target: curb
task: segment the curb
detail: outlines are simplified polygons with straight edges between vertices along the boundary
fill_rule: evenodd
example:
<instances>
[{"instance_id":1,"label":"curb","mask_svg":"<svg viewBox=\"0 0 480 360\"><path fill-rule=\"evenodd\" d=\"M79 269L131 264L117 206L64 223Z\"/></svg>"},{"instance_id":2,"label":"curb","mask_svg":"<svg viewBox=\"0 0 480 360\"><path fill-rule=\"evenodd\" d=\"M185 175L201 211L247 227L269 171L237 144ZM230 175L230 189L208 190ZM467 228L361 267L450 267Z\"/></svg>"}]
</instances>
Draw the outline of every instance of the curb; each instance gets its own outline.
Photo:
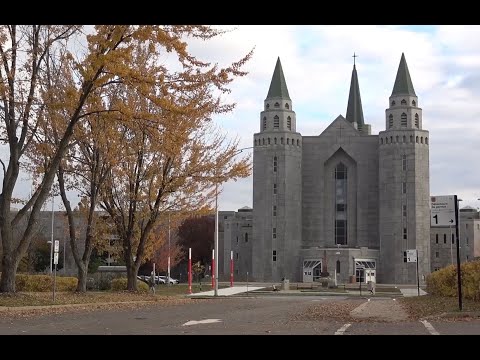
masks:
<instances>
[{"instance_id":1,"label":"curb","mask_svg":"<svg viewBox=\"0 0 480 360\"><path fill-rule=\"evenodd\" d=\"M143 300L145 301L137 301L115 302L92 303L74 304L67 304L51 305L29 306L10 306L8 307L0 306L0 313L4 312L13 311L25 311L32 310L51 309L74 308L80 307L101 306L113 305L122 304L131 304L154 303L158 302L156 301Z\"/></svg>"},{"instance_id":2,"label":"curb","mask_svg":"<svg viewBox=\"0 0 480 360\"><path fill-rule=\"evenodd\" d=\"M463 312L457 311L459 312L444 312L440 314L436 315L431 315L424 317L420 318L420 320L433 320L441 318L447 319L462 318L480 318L480 311L467 311Z\"/></svg>"}]
</instances>

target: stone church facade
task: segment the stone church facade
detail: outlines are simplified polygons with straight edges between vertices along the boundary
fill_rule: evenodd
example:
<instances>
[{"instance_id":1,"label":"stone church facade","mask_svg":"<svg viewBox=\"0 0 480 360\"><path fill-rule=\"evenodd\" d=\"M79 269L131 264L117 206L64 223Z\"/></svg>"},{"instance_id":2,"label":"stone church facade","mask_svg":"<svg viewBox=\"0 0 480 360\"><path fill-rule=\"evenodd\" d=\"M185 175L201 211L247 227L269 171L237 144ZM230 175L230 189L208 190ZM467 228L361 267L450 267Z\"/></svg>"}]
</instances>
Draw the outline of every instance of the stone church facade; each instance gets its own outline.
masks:
<instances>
[{"instance_id":1,"label":"stone church facade","mask_svg":"<svg viewBox=\"0 0 480 360\"><path fill-rule=\"evenodd\" d=\"M393 88L385 113L385 128L377 135L371 133L371 126L364 120L357 71L353 66L346 116L339 115L320 135L307 135L297 132L297 120L281 64L278 58L259 123L259 132L254 134L253 171L253 219L251 249L251 279L258 281L279 281L283 278L307 282L318 280L322 276L336 274L338 281L373 281L385 283L416 283L416 264L404 262L403 251L407 249L418 249L420 279L430 272L429 161L429 132L422 127L422 110L411 79L405 57L402 53Z\"/></svg>"}]
</instances>

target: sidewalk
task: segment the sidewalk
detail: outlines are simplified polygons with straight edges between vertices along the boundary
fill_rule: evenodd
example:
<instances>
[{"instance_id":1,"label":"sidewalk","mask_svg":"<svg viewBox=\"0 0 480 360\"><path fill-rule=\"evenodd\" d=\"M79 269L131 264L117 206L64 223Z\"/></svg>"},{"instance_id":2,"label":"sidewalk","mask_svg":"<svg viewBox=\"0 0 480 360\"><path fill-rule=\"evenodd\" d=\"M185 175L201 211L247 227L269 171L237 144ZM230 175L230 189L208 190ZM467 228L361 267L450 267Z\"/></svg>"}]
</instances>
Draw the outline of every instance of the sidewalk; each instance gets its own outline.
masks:
<instances>
[{"instance_id":1,"label":"sidewalk","mask_svg":"<svg viewBox=\"0 0 480 360\"><path fill-rule=\"evenodd\" d=\"M218 296L229 296L237 294L244 293L265 288L264 286L258 287L260 286L233 286L235 287L231 287L218 289ZM211 291L200 292L187 295L190 297L213 297L214 295L214 290L209 290Z\"/></svg>"}]
</instances>

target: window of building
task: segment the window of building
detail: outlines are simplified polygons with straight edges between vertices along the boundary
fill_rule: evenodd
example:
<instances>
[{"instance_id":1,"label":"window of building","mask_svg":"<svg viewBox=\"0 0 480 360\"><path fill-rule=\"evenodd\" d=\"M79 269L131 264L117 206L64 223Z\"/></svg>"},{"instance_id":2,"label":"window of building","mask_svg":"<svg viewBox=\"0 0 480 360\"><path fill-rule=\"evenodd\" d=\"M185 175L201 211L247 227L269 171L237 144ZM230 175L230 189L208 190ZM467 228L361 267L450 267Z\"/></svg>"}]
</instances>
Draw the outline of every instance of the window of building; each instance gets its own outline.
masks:
<instances>
[{"instance_id":1,"label":"window of building","mask_svg":"<svg viewBox=\"0 0 480 360\"><path fill-rule=\"evenodd\" d=\"M265 140L266 139L262 138L262 145L265 145Z\"/></svg>"},{"instance_id":2,"label":"window of building","mask_svg":"<svg viewBox=\"0 0 480 360\"><path fill-rule=\"evenodd\" d=\"M401 125L402 127L406 127L407 125L407 115L406 113L402 113L401 116Z\"/></svg>"},{"instance_id":3,"label":"window of building","mask_svg":"<svg viewBox=\"0 0 480 360\"><path fill-rule=\"evenodd\" d=\"M468 223L466 223L465 226L466 229L468 229Z\"/></svg>"},{"instance_id":4,"label":"window of building","mask_svg":"<svg viewBox=\"0 0 480 360\"><path fill-rule=\"evenodd\" d=\"M438 258L439 258L439 252L437 252L439 251L435 252L435 257Z\"/></svg>"},{"instance_id":5,"label":"window of building","mask_svg":"<svg viewBox=\"0 0 480 360\"><path fill-rule=\"evenodd\" d=\"M466 237L466 243L468 246L469 241L468 237Z\"/></svg>"},{"instance_id":6,"label":"window of building","mask_svg":"<svg viewBox=\"0 0 480 360\"><path fill-rule=\"evenodd\" d=\"M240 259L239 258L239 254L237 251L236 256L236 260Z\"/></svg>"},{"instance_id":7,"label":"window of building","mask_svg":"<svg viewBox=\"0 0 480 360\"><path fill-rule=\"evenodd\" d=\"M281 141L282 146L284 144L284 140L282 136Z\"/></svg>"},{"instance_id":8,"label":"window of building","mask_svg":"<svg viewBox=\"0 0 480 360\"><path fill-rule=\"evenodd\" d=\"M420 143L423 144L423 137L424 136L420 137Z\"/></svg>"},{"instance_id":9,"label":"window of building","mask_svg":"<svg viewBox=\"0 0 480 360\"><path fill-rule=\"evenodd\" d=\"M280 105L277 101L274 105L275 109L276 108L280 107Z\"/></svg>"},{"instance_id":10,"label":"window of building","mask_svg":"<svg viewBox=\"0 0 480 360\"><path fill-rule=\"evenodd\" d=\"M407 238L407 229L405 226L403 229L403 239L406 240Z\"/></svg>"},{"instance_id":11,"label":"window of building","mask_svg":"<svg viewBox=\"0 0 480 360\"><path fill-rule=\"evenodd\" d=\"M435 238L436 244L438 244L439 240L439 235L437 234L436 233Z\"/></svg>"},{"instance_id":12,"label":"window of building","mask_svg":"<svg viewBox=\"0 0 480 360\"><path fill-rule=\"evenodd\" d=\"M416 106L416 101L414 100L412 100L412 106L416 107L414 106Z\"/></svg>"},{"instance_id":13,"label":"window of building","mask_svg":"<svg viewBox=\"0 0 480 360\"><path fill-rule=\"evenodd\" d=\"M403 143L406 143L406 137L404 134L403 139Z\"/></svg>"},{"instance_id":14,"label":"window of building","mask_svg":"<svg viewBox=\"0 0 480 360\"><path fill-rule=\"evenodd\" d=\"M265 116L263 119L263 130L266 130L267 128L267 119Z\"/></svg>"},{"instance_id":15,"label":"window of building","mask_svg":"<svg viewBox=\"0 0 480 360\"><path fill-rule=\"evenodd\" d=\"M237 235L236 238L236 242L238 245L239 240Z\"/></svg>"},{"instance_id":16,"label":"window of building","mask_svg":"<svg viewBox=\"0 0 480 360\"><path fill-rule=\"evenodd\" d=\"M278 157L274 156L273 161L273 172L277 172L277 158Z\"/></svg>"},{"instance_id":17,"label":"window of building","mask_svg":"<svg viewBox=\"0 0 480 360\"><path fill-rule=\"evenodd\" d=\"M270 138L268 138L267 141L268 141L268 145L270 145L271 141L270 143Z\"/></svg>"},{"instance_id":18,"label":"window of building","mask_svg":"<svg viewBox=\"0 0 480 360\"><path fill-rule=\"evenodd\" d=\"M279 128L279 117L276 115L275 114L274 121L274 128Z\"/></svg>"},{"instance_id":19,"label":"window of building","mask_svg":"<svg viewBox=\"0 0 480 360\"><path fill-rule=\"evenodd\" d=\"M406 182L403 182L402 185L402 193L405 194L406 194L407 190Z\"/></svg>"},{"instance_id":20,"label":"window of building","mask_svg":"<svg viewBox=\"0 0 480 360\"><path fill-rule=\"evenodd\" d=\"M244 238L246 243L248 242L248 233L245 233L245 234Z\"/></svg>"},{"instance_id":21,"label":"window of building","mask_svg":"<svg viewBox=\"0 0 480 360\"><path fill-rule=\"evenodd\" d=\"M285 105L286 110L287 109L289 109L289 105L287 102Z\"/></svg>"},{"instance_id":22,"label":"window of building","mask_svg":"<svg viewBox=\"0 0 480 360\"><path fill-rule=\"evenodd\" d=\"M290 143L290 139L289 138L285 139L287 140L287 145L291 144Z\"/></svg>"},{"instance_id":23,"label":"window of building","mask_svg":"<svg viewBox=\"0 0 480 360\"><path fill-rule=\"evenodd\" d=\"M277 216L277 207L275 204L273 207L273 215L274 217Z\"/></svg>"},{"instance_id":24,"label":"window of building","mask_svg":"<svg viewBox=\"0 0 480 360\"><path fill-rule=\"evenodd\" d=\"M448 243L447 242L447 236L448 235L444 234L444 244Z\"/></svg>"},{"instance_id":25,"label":"window of building","mask_svg":"<svg viewBox=\"0 0 480 360\"><path fill-rule=\"evenodd\" d=\"M273 194L277 194L277 184L273 184Z\"/></svg>"},{"instance_id":26,"label":"window of building","mask_svg":"<svg viewBox=\"0 0 480 360\"><path fill-rule=\"evenodd\" d=\"M236 273L238 276L239 272L239 269L236 269Z\"/></svg>"},{"instance_id":27,"label":"window of building","mask_svg":"<svg viewBox=\"0 0 480 360\"><path fill-rule=\"evenodd\" d=\"M407 215L407 207L406 205L402 205L402 213L403 217L406 217Z\"/></svg>"},{"instance_id":28,"label":"window of building","mask_svg":"<svg viewBox=\"0 0 480 360\"><path fill-rule=\"evenodd\" d=\"M395 101L392 101L391 104L391 106L395 106L396 102L395 104Z\"/></svg>"},{"instance_id":29,"label":"window of building","mask_svg":"<svg viewBox=\"0 0 480 360\"><path fill-rule=\"evenodd\" d=\"M467 254L466 258L467 262L469 260L469 256Z\"/></svg>"},{"instance_id":30,"label":"window of building","mask_svg":"<svg viewBox=\"0 0 480 360\"><path fill-rule=\"evenodd\" d=\"M297 146L299 146L299 139L297 139Z\"/></svg>"},{"instance_id":31,"label":"window of building","mask_svg":"<svg viewBox=\"0 0 480 360\"><path fill-rule=\"evenodd\" d=\"M272 228L272 238L274 238L275 239L277 235L276 230L276 228Z\"/></svg>"},{"instance_id":32,"label":"window of building","mask_svg":"<svg viewBox=\"0 0 480 360\"><path fill-rule=\"evenodd\" d=\"M390 136L390 143L393 143L393 136Z\"/></svg>"},{"instance_id":33,"label":"window of building","mask_svg":"<svg viewBox=\"0 0 480 360\"><path fill-rule=\"evenodd\" d=\"M393 126L393 114L390 114L389 117L389 128L392 128Z\"/></svg>"},{"instance_id":34,"label":"window of building","mask_svg":"<svg viewBox=\"0 0 480 360\"><path fill-rule=\"evenodd\" d=\"M275 263L277 259L277 254L276 250L273 250L272 253L272 259Z\"/></svg>"},{"instance_id":35,"label":"window of building","mask_svg":"<svg viewBox=\"0 0 480 360\"><path fill-rule=\"evenodd\" d=\"M410 142L413 143L414 141L414 137L412 134L410 137Z\"/></svg>"},{"instance_id":36,"label":"window of building","mask_svg":"<svg viewBox=\"0 0 480 360\"><path fill-rule=\"evenodd\" d=\"M266 107L268 110L270 106L267 102Z\"/></svg>"},{"instance_id":37,"label":"window of building","mask_svg":"<svg viewBox=\"0 0 480 360\"><path fill-rule=\"evenodd\" d=\"M347 167L343 163L339 163L335 169L335 201L336 205L335 220L335 244L346 245L347 243Z\"/></svg>"},{"instance_id":38,"label":"window of building","mask_svg":"<svg viewBox=\"0 0 480 360\"><path fill-rule=\"evenodd\" d=\"M425 137L425 144L428 145L428 137Z\"/></svg>"},{"instance_id":39,"label":"window of building","mask_svg":"<svg viewBox=\"0 0 480 360\"><path fill-rule=\"evenodd\" d=\"M291 130L291 118L289 115L287 118L287 129L290 130Z\"/></svg>"},{"instance_id":40,"label":"window of building","mask_svg":"<svg viewBox=\"0 0 480 360\"><path fill-rule=\"evenodd\" d=\"M397 134L396 138L395 142L396 141L397 144L399 141L399 137Z\"/></svg>"},{"instance_id":41,"label":"window of building","mask_svg":"<svg viewBox=\"0 0 480 360\"><path fill-rule=\"evenodd\" d=\"M380 138L380 142L383 146L383 138Z\"/></svg>"},{"instance_id":42,"label":"window of building","mask_svg":"<svg viewBox=\"0 0 480 360\"><path fill-rule=\"evenodd\" d=\"M402 105L406 105L407 103L405 99L402 99L401 104Z\"/></svg>"},{"instance_id":43,"label":"window of building","mask_svg":"<svg viewBox=\"0 0 480 360\"><path fill-rule=\"evenodd\" d=\"M275 136L274 141L275 146L277 143L277 139Z\"/></svg>"},{"instance_id":44,"label":"window of building","mask_svg":"<svg viewBox=\"0 0 480 360\"><path fill-rule=\"evenodd\" d=\"M402 155L402 170L405 171L407 170L407 157L406 155Z\"/></svg>"},{"instance_id":45,"label":"window of building","mask_svg":"<svg viewBox=\"0 0 480 360\"><path fill-rule=\"evenodd\" d=\"M419 116L416 112L415 117L415 127L418 128L419 128Z\"/></svg>"},{"instance_id":46,"label":"window of building","mask_svg":"<svg viewBox=\"0 0 480 360\"><path fill-rule=\"evenodd\" d=\"M440 270L440 267L436 267L435 266L434 271L436 271Z\"/></svg>"},{"instance_id":47,"label":"window of building","mask_svg":"<svg viewBox=\"0 0 480 360\"><path fill-rule=\"evenodd\" d=\"M419 143L419 136L416 136L416 143Z\"/></svg>"},{"instance_id":48,"label":"window of building","mask_svg":"<svg viewBox=\"0 0 480 360\"><path fill-rule=\"evenodd\" d=\"M340 272L340 260L337 260L336 263L336 273L339 274Z\"/></svg>"},{"instance_id":49,"label":"window of building","mask_svg":"<svg viewBox=\"0 0 480 360\"><path fill-rule=\"evenodd\" d=\"M455 244L455 236L452 232L451 237L451 243L454 244Z\"/></svg>"}]
</instances>

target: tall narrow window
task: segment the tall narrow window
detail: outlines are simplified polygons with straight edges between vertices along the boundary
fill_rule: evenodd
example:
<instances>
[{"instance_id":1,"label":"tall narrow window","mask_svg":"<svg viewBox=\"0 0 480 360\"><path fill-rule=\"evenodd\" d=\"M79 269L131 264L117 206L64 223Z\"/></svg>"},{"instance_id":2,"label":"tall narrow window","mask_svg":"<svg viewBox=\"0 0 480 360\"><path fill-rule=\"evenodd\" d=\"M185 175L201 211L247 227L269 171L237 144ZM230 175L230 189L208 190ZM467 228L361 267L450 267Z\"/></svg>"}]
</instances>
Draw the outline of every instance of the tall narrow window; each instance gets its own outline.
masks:
<instances>
[{"instance_id":1,"label":"tall narrow window","mask_svg":"<svg viewBox=\"0 0 480 360\"><path fill-rule=\"evenodd\" d=\"M401 125L402 127L406 127L407 125L407 115L406 113L402 113L401 116Z\"/></svg>"},{"instance_id":2,"label":"tall narrow window","mask_svg":"<svg viewBox=\"0 0 480 360\"><path fill-rule=\"evenodd\" d=\"M389 128L392 128L393 126L393 116L391 113L389 116Z\"/></svg>"},{"instance_id":3,"label":"tall narrow window","mask_svg":"<svg viewBox=\"0 0 480 360\"><path fill-rule=\"evenodd\" d=\"M276 115L275 114L274 121L274 128L279 128L279 117Z\"/></svg>"},{"instance_id":4,"label":"tall narrow window","mask_svg":"<svg viewBox=\"0 0 480 360\"><path fill-rule=\"evenodd\" d=\"M267 141L268 141L268 145L270 145L271 141L270 143L270 138L268 138Z\"/></svg>"},{"instance_id":5,"label":"tall narrow window","mask_svg":"<svg viewBox=\"0 0 480 360\"><path fill-rule=\"evenodd\" d=\"M287 103L285 103L285 108L288 109L289 109L289 104Z\"/></svg>"},{"instance_id":6,"label":"tall narrow window","mask_svg":"<svg viewBox=\"0 0 480 360\"><path fill-rule=\"evenodd\" d=\"M277 194L277 184L273 184L273 194Z\"/></svg>"},{"instance_id":7,"label":"tall narrow window","mask_svg":"<svg viewBox=\"0 0 480 360\"><path fill-rule=\"evenodd\" d=\"M274 141L275 146L277 143L277 139L275 136Z\"/></svg>"},{"instance_id":8,"label":"tall narrow window","mask_svg":"<svg viewBox=\"0 0 480 360\"><path fill-rule=\"evenodd\" d=\"M406 155L402 155L402 170L405 171L407 170L407 157Z\"/></svg>"},{"instance_id":9,"label":"tall narrow window","mask_svg":"<svg viewBox=\"0 0 480 360\"><path fill-rule=\"evenodd\" d=\"M277 259L277 254L276 250L273 250L272 253L272 259L275 263Z\"/></svg>"},{"instance_id":10,"label":"tall narrow window","mask_svg":"<svg viewBox=\"0 0 480 360\"><path fill-rule=\"evenodd\" d=\"M272 228L272 238L275 239L277 237L276 228Z\"/></svg>"},{"instance_id":11,"label":"tall narrow window","mask_svg":"<svg viewBox=\"0 0 480 360\"><path fill-rule=\"evenodd\" d=\"M265 116L263 119L263 130L266 130L267 128L267 119Z\"/></svg>"},{"instance_id":12,"label":"tall narrow window","mask_svg":"<svg viewBox=\"0 0 480 360\"><path fill-rule=\"evenodd\" d=\"M240 259L239 258L239 254L237 251L236 256L236 260Z\"/></svg>"},{"instance_id":13,"label":"tall narrow window","mask_svg":"<svg viewBox=\"0 0 480 360\"><path fill-rule=\"evenodd\" d=\"M289 115L287 118L287 129L290 130L291 130L291 118Z\"/></svg>"},{"instance_id":14,"label":"tall narrow window","mask_svg":"<svg viewBox=\"0 0 480 360\"><path fill-rule=\"evenodd\" d=\"M438 258L439 258L439 252L438 251L435 253L435 257Z\"/></svg>"},{"instance_id":15,"label":"tall narrow window","mask_svg":"<svg viewBox=\"0 0 480 360\"><path fill-rule=\"evenodd\" d=\"M245 233L244 237L246 244L248 241L248 233Z\"/></svg>"},{"instance_id":16,"label":"tall narrow window","mask_svg":"<svg viewBox=\"0 0 480 360\"><path fill-rule=\"evenodd\" d=\"M280 105L277 101L274 105L275 109L276 108L280 107Z\"/></svg>"},{"instance_id":17,"label":"tall narrow window","mask_svg":"<svg viewBox=\"0 0 480 360\"><path fill-rule=\"evenodd\" d=\"M335 218L335 244L343 245L347 245L347 168L343 163L339 163L335 169L335 201L336 205Z\"/></svg>"},{"instance_id":18,"label":"tall narrow window","mask_svg":"<svg viewBox=\"0 0 480 360\"><path fill-rule=\"evenodd\" d=\"M412 100L412 106L416 107L416 103L415 100Z\"/></svg>"},{"instance_id":19,"label":"tall narrow window","mask_svg":"<svg viewBox=\"0 0 480 360\"><path fill-rule=\"evenodd\" d=\"M444 234L444 244L448 243L447 242L447 236L448 235Z\"/></svg>"},{"instance_id":20,"label":"tall narrow window","mask_svg":"<svg viewBox=\"0 0 480 360\"><path fill-rule=\"evenodd\" d=\"M407 207L406 205L402 205L402 213L403 217L407 217Z\"/></svg>"},{"instance_id":21,"label":"tall narrow window","mask_svg":"<svg viewBox=\"0 0 480 360\"><path fill-rule=\"evenodd\" d=\"M402 105L406 105L407 103L405 99L402 99L401 104Z\"/></svg>"},{"instance_id":22,"label":"tall narrow window","mask_svg":"<svg viewBox=\"0 0 480 360\"><path fill-rule=\"evenodd\" d=\"M403 182L402 185L402 193L405 194L406 194L407 190L406 182Z\"/></svg>"},{"instance_id":23,"label":"tall narrow window","mask_svg":"<svg viewBox=\"0 0 480 360\"><path fill-rule=\"evenodd\" d=\"M340 272L340 260L337 260L336 263L336 273L339 274Z\"/></svg>"},{"instance_id":24,"label":"tall narrow window","mask_svg":"<svg viewBox=\"0 0 480 360\"><path fill-rule=\"evenodd\" d=\"M454 244L455 244L455 238L453 232L451 235L451 243Z\"/></svg>"},{"instance_id":25,"label":"tall narrow window","mask_svg":"<svg viewBox=\"0 0 480 360\"><path fill-rule=\"evenodd\" d=\"M417 114L415 114L415 127L418 128L419 128L419 115Z\"/></svg>"},{"instance_id":26,"label":"tall narrow window","mask_svg":"<svg viewBox=\"0 0 480 360\"><path fill-rule=\"evenodd\" d=\"M273 172L277 172L277 158L278 157L274 156L273 161Z\"/></svg>"},{"instance_id":27,"label":"tall narrow window","mask_svg":"<svg viewBox=\"0 0 480 360\"><path fill-rule=\"evenodd\" d=\"M403 239L406 240L407 238L407 229L405 226L403 229Z\"/></svg>"},{"instance_id":28,"label":"tall narrow window","mask_svg":"<svg viewBox=\"0 0 480 360\"><path fill-rule=\"evenodd\" d=\"M439 240L439 235L437 234L436 233L435 238L436 244L438 244Z\"/></svg>"},{"instance_id":29,"label":"tall narrow window","mask_svg":"<svg viewBox=\"0 0 480 360\"><path fill-rule=\"evenodd\" d=\"M274 204L273 209L272 213L273 211L273 216L276 217L277 215L277 206L275 205Z\"/></svg>"}]
</instances>

